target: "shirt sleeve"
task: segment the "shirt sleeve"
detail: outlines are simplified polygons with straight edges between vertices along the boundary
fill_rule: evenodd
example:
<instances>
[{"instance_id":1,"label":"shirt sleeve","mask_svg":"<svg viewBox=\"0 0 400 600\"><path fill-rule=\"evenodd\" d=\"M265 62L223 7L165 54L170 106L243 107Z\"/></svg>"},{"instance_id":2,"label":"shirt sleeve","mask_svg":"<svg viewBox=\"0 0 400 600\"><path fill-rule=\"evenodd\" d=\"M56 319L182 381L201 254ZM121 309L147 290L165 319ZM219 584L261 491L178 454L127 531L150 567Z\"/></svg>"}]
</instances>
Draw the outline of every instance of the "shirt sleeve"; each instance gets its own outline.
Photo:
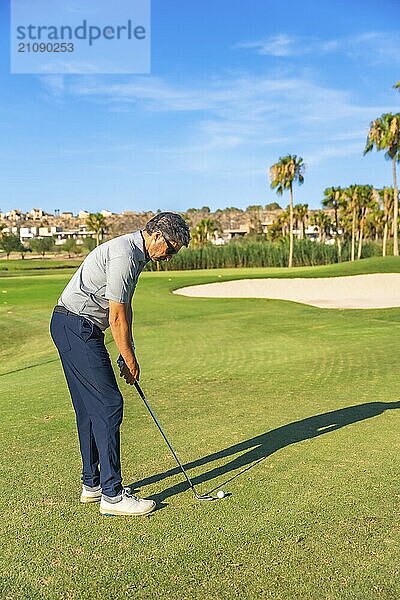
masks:
<instances>
[{"instance_id":1,"label":"shirt sleeve","mask_svg":"<svg viewBox=\"0 0 400 600\"><path fill-rule=\"evenodd\" d=\"M106 266L106 281L105 298L116 302L125 303L130 301L137 282L136 270L133 261L129 260L122 256L109 259Z\"/></svg>"}]
</instances>

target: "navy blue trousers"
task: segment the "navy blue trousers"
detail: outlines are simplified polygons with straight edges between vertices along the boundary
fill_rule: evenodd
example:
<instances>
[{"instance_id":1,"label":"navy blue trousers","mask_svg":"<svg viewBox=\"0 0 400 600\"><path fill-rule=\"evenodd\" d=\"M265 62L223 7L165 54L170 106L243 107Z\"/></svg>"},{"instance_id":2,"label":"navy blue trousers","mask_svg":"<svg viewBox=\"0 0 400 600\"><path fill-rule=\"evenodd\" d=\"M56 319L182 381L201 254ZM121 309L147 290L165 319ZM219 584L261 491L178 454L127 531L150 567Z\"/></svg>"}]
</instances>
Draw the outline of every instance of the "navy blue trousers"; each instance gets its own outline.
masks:
<instances>
[{"instance_id":1,"label":"navy blue trousers","mask_svg":"<svg viewBox=\"0 0 400 600\"><path fill-rule=\"evenodd\" d=\"M116 380L108 352L104 344L104 333L95 325L85 318L69 313L54 312L50 324L50 333L59 353L75 412L83 467L82 474L82 482L88 486L101 485L103 494L113 497L121 493L122 487L120 456L120 427L123 415L123 399Z\"/></svg>"}]
</instances>

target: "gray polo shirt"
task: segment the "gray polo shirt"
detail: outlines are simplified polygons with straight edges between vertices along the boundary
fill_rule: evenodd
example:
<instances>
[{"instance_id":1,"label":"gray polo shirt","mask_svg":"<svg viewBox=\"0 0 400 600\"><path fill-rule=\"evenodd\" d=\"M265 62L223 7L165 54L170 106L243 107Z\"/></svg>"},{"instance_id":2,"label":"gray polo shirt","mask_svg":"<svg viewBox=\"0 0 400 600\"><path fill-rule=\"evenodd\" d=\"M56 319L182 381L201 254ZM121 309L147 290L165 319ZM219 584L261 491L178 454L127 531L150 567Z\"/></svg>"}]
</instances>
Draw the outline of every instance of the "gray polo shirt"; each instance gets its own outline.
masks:
<instances>
[{"instance_id":1,"label":"gray polo shirt","mask_svg":"<svg viewBox=\"0 0 400 600\"><path fill-rule=\"evenodd\" d=\"M141 231L139 230L132 233L117 237L102 244L90 252L67 285L57 303L74 313L85 317L104 331L109 325L109 305L108 300L124 303L130 303L140 274L148 260L145 255L144 242Z\"/></svg>"}]
</instances>

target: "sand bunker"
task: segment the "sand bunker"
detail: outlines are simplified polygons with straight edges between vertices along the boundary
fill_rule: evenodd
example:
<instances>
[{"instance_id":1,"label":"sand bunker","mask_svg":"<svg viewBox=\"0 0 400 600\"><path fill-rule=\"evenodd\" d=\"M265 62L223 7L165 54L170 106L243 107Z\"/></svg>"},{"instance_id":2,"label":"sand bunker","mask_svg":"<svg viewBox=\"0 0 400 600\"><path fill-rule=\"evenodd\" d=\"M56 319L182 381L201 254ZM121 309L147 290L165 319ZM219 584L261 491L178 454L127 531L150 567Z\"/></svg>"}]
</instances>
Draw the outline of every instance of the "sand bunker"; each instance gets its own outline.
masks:
<instances>
[{"instance_id":1,"label":"sand bunker","mask_svg":"<svg viewBox=\"0 0 400 600\"><path fill-rule=\"evenodd\" d=\"M258 298L287 300L323 308L362 309L400 307L400 273L385 274L372 274L341 277L278 279L274 278L264 279L246 279L185 287L174 291L175 294L196 297L225 298Z\"/></svg>"}]
</instances>

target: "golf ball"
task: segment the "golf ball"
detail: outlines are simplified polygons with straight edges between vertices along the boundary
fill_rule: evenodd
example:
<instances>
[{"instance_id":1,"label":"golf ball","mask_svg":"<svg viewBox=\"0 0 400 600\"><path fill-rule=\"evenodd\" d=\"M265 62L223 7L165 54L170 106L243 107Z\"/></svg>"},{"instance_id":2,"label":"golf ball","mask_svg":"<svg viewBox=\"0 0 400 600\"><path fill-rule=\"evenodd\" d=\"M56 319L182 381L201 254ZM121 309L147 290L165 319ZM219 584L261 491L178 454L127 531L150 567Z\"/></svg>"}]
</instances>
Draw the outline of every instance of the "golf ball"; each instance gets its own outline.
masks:
<instances>
[{"instance_id":1,"label":"golf ball","mask_svg":"<svg viewBox=\"0 0 400 600\"><path fill-rule=\"evenodd\" d=\"M225 497L225 492L223 490L219 490L217 493L217 497L221 499Z\"/></svg>"}]
</instances>

